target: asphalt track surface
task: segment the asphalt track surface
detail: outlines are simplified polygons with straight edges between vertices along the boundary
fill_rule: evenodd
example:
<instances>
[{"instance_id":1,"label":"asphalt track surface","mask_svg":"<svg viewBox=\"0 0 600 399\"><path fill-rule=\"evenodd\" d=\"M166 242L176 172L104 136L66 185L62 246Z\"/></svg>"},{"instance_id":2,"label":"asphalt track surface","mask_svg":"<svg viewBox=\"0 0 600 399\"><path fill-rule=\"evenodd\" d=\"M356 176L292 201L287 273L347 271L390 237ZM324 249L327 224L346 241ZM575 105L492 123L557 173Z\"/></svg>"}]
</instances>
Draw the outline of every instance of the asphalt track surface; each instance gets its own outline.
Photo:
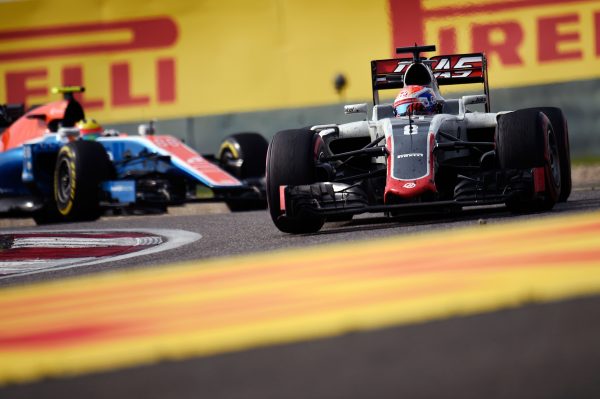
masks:
<instances>
[{"instance_id":1,"label":"asphalt track surface","mask_svg":"<svg viewBox=\"0 0 600 399\"><path fill-rule=\"evenodd\" d=\"M50 379L0 388L0 397L13 398L47 397L176 398L297 398L498 397L588 398L600 396L600 298L592 296L551 303L535 304L483 314L347 334L337 337L247 350L221 355L169 362L67 378ZM362 216L351 222L326 225L320 233L297 236L284 235L276 230L265 211L251 213L112 218L93 223L54 226L57 230L135 228L164 228L188 230L203 235L199 241L176 250L106 264L12 278L1 281L0 285L19 285L35 281L57 280L74 275L89 274L124 268L150 268L169 263L339 242L360 241L381 237L415 234L432 231L443 231L451 235L456 228L484 223L490 225L507 221L535 219L600 209L600 190L581 189L574 191L568 203L560 204L548 214L514 216L502 209L472 209L459 215L427 216L389 220L378 215ZM12 231L32 228L11 228Z\"/></svg>"},{"instance_id":2,"label":"asphalt track surface","mask_svg":"<svg viewBox=\"0 0 600 399\"><path fill-rule=\"evenodd\" d=\"M308 247L343 242L363 241L384 237L416 234L437 231L448 231L449 235L454 230L483 223L492 225L509 221L528 220L600 209L600 189L586 189L575 189L566 203L557 204L551 212L537 214L513 215L503 208L483 208L469 209L454 215L421 215L391 219L379 214L369 214L359 215L349 222L327 223L322 230L315 234L293 235L285 234L276 229L266 211L229 213L223 205L212 206L217 213L209 214L190 214L185 212L179 216L161 215L152 215L117 217L108 217L96 222L52 225L52 229L59 231L65 230L156 229L179 229L201 234L202 238L193 244L170 251L85 267L9 278L0 281L0 286L50 280L84 274L131 268L144 268L173 263L228 256L271 251L288 248ZM36 226L35 227L5 228L6 231L36 231Z\"/></svg>"}]
</instances>

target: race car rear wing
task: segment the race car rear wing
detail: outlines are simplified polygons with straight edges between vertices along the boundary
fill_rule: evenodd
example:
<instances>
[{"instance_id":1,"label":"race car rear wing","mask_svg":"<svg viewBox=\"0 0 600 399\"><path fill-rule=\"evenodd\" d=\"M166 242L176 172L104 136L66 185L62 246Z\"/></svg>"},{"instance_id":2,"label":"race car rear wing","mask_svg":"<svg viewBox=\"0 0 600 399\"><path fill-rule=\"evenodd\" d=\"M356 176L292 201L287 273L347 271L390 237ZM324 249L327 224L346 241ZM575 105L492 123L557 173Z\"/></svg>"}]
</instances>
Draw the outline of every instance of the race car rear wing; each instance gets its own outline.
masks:
<instances>
[{"instance_id":1,"label":"race car rear wing","mask_svg":"<svg viewBox=\"0 0 600 399\"><path fill-rule=\"evenodd\" d=\"M484 93L487 97L486 112L490 112L489 89L487 77L487 61L484 53L469 53L465 54L440 55L429 58L421 58L417 55L412 58L397 58L371 61L373 101L375 105L379 104L379 90L402 88L404 84L404 74L411 64L418 62L429 65L439 86L448 85L479 83L483 84Z\"/></svg>"}]
</instances>

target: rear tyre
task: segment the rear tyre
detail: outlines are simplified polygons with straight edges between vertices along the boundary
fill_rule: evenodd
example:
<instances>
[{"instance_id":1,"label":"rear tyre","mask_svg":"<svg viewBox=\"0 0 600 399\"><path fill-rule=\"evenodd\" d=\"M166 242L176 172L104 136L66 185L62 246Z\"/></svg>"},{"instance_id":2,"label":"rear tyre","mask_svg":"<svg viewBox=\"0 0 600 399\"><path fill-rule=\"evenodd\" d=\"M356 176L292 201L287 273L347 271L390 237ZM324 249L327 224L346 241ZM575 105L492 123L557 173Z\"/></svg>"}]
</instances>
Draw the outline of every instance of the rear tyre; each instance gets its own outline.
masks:
<instances>
[{"instance_id":1,"label":"rear tyre","mask_svg":"<svg viewBox=\"0 0 600 399\"><path fill-rule=\"evenodd\" d=\"M266 173L267 185L267 196L270 215L276 227L283 232L296 234L317 232L323 225L326 219L304 211L295 217L284 216L281 210L280 195L280 187L290 185L302 185L316 183L315 161L317 154L315 143L315 133L309 129L283 130L274 136L268 148Z\"/></svg>"},{"instance_id":2,"label":"rear tyre","mask_svg":"<svg viewBox=\"0 0 600 399\"><path fill-rule=\"evenodd\" d=\"M565 202L571 193L572 187L570 153L570 146L567 120L564 114L560 108L552 107L539 107L527 109L528 110L536 110L544 113L550 121L557 141L561 175L561 191L557 202Z\"/></svg>"},{"instance_id":3,"label":"rear tyre","mask_svg":"<svg viewBox=\"0 0 600 399\"><path fill-rule=\"evenodd\" d=\"M99 142L82 140L72 142L62 147L58 154L54 172L54 205L61 220L69 222L80 221L90 221L98 219L101 215L100 200L100 183L109 178L110 162L104 147Z\"/></svg>"},{"instance_id":4,"label":"rear tyre","mask_svg":"<svg viewBox=\"0 0 600 399\"><path fill-rule=\"evenodd\" d=\"M219 164L229 173L241 180L255 179L258 185L258 181L265 176L265 170L266 156L268 148L268 142L261 134L249 132L247 133L239 133L228 136L221 144L218 155ZM226 200L226 204L232 212L253 210L266 208L268 203L263 199L245 199L241 198L237 199ZM264 186L258 188L264 190Z\"/></svg>"},{"instance_id":5,"label":"rear tyre","mask_svg":"<svg viewBox=\"0 0 600 399\"><path fill-rule=\"evenodd\" d=\"M265 174L265 165L268 146L268 142L261 134L249 132L250 133L239 133L228 136L222 143L219 150L218 159L223 168L231 174L240 179L256 177L263 177Z\"/></svg>"},{"instance_id":6,"label":"rear tyre","mask_svg":"<svg viewBox=\"0 0 600 399\"><path fill-rule=\"evenodd\" d=\"M558 142L552 126L547 116L535 109L526 109L499 116L497 131L497 149L499 162L501 169L530 169L542 167L544 172L544 183L545 189L542 197L532 192L515 193L507 199L506 204L511 212L517 213L548 210L552 208L559 198L561 190L561 179L560 158L558 150Z\"/></svg>"}]
</instances>

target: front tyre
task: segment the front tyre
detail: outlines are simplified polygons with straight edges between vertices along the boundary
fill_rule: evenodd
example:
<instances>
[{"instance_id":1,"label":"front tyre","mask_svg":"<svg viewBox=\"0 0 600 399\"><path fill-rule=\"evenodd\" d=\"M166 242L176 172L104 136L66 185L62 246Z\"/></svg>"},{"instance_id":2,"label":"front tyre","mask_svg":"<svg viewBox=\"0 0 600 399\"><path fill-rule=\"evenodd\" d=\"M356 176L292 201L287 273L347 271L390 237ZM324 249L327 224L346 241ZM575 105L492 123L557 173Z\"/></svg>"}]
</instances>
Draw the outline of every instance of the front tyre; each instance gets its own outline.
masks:
<instances>
[{"instance_id":1,"label":"front tyre","mask_svg":"<svg viewBox=\"0 0 600 399\"><path fill-rule=\"evenodd\" d=\"M271 217L275 225L280 231L293 234L310 233L318 231L323 226L325 219L305 211L292 218L282 213L280 199L280 187L285 186L303 185L316 183L315 163L317 155L317 135L309 129L283 130L274 136L268 148L266 172L268 206Z\"/></svg>"},{"instance_id":2,"label":"front tyre","mask_svg":"<svg viewBox=\"0 0 600 399\"><path fill-rule=\"evenodd\" d=\"M109 178L110 162L108 156L103 146L99 142L82 140L72 142L62 147L58 154L54 172L54 200L57 212L64 221L89 221L98 219L101 213L100 204L100 183Z\"/></svg>"},{"instance_id":3,"label":"front tyre","mask_svg":"<svg viewBox=\"0 0 600 399\"><path fill-rule=\"evenodd\" d=\"M558 200L560 202L565 202L568 198L572 190L571 166L570 157L570 148L568 126L566 117L560 108L552 107L537 107L530 110L536 110L545 114L548 118L550 120L557 143L560 164L561 180L561 191Z\"/></svg>"},{"instance_id":4,"label":"front tyre","mask_svg":"<svg viewBox=\"0 0 600 399\"><path fill-rule=\"evenodd\" d=\"M531 192L515 193L507 199L506 204L510 211L516 213L547 210L551 209L560 197L561 187L561 174L559 148L557 137L548 117L543 113L535 109L526 109L512 112L499 117L497 129L497 150L500 167L505 170L543 168L544 178L544 191L541 196Z\"/></svg>"}]
</instances>

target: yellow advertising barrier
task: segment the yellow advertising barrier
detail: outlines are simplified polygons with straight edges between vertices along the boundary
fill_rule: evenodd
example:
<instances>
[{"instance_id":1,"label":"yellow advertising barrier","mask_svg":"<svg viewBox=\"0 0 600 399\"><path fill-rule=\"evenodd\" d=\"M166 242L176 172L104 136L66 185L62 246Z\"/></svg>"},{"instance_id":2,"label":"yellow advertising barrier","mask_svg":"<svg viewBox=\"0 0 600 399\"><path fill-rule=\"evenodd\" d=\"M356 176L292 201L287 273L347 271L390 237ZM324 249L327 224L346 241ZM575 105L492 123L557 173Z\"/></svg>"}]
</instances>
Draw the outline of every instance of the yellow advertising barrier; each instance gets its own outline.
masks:
<instances>
[{"instance_id":1,"label":"yellow advertising barrier","mask_svg":"<svg viewBox=\"0 0 600 399\"><path fill-rule=\"evenodd\" d=\"M419 15L422 37L406 32L406 26L394 30L394 39L397 44L404 43L410 38L417 39L423 38L425 42L437 44L441 53L485 51L488 57L490 74L490 82L493 87L509 87L570 81L580 79L588 79L600 76L600 2L596 0L553 0L481 1L467 5L458 5L454 2L430 1L423 2L391 0L392 10L405 3L412 3L412 14ZM413 32L420 32L416 23Z\"/></svg>"},{"instance_id":2,"label":"yellow advertising barrier","mask_svg":"<svg viewBox=\"0 0 600 399\"><path fill-rule=\"evenodd\" d=\"M596 0L532 0L492 1L376 0L367 2L358 0L258 0L250 2L241 0L156 2L107 0L102 2L63 0L48 2L33 0L0 2L0 102L42 103L51 99L50 88L62 84L83 84L88 88L83 100L89 113L107 122L217 114L283 108L296 108L371 98L369 60L391 57L395 46L423 43L436 43L440 52L468 52L485 50L490 57L491 87L508 87L597 78L600 74L600 3ZM342 72L350 84L340 96L333 87L333 78Z\"/></svg>"}]
</instances>

